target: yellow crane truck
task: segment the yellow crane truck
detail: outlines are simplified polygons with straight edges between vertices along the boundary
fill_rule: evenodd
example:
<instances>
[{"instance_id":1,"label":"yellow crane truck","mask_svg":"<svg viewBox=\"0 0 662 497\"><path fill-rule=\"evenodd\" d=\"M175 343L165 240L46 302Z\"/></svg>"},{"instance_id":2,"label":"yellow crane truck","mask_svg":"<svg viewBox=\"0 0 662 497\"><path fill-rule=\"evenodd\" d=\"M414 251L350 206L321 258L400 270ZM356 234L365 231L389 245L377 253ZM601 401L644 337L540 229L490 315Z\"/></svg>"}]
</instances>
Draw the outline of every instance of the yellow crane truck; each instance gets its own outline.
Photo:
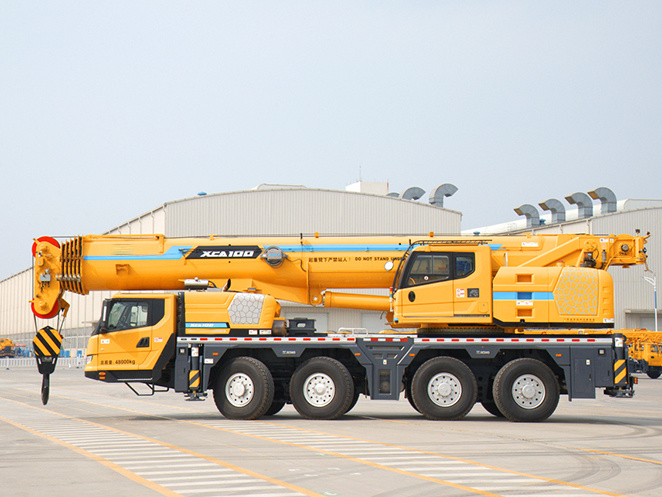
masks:
<instances>
[{"instance_id":1,"label":"yellow crane truck","mask_svg":"<svg viewBox=\"0 0 662 497\"><path fill-rule=\"evenodd\" d=\"M645 237L625 235L531 235L491 237L445 237L432 234L423 236L289 237L247 237L167 238L161 235L81 236L61 243L47 236L34 242L34 297L31 302L35 316L46 319L67 314L66 291L81 294L101 290L122 291L104 302L102 315L88 343L86 377L102 381L132 384L145 383L151 393L173 389L193 399L203 399L211 389L219 411L228 418L251 419L274 414L290 402L303 417L314 419L336 419L352 408L361 393L373 399L398 399L403 390L412 407L430 419L460 419L479 401L490 413L515 421L541 421L554 413L561 393L573 398L594 398L597 387L612 396L632 396L634 380L627 370L627 349L623 335L614 330L613 281L606 268L646 263ZM280 300L312 305L382 311L393 330L368 333L315 331L313 320L280 318ZM357 294L344 289L388 289L388 295ZM586 337L578 333L579 329L605 330Z\"/></svg>"},{"instance_id":2,"label":"yellow crane truck","mask_svg":"<svg viewBox=\"0 0 662 497\"><path fill-rule=\"evenodd\" d=\"M0 338L0 358L11 358L15 357L15 343L11 339L5 338Z\"/></svg>"},{"instance_id":3,"label":"yellow crane truck","mask_svg":"<svg viewBox=\"0 0 662 497\"><path fill-rule=\"evenodd\" d=\"M642 330L628 331L626 337L630 352L629 357L629 367L631 371L645 373L652 379L658 379L662 374L662 333L658 332Z\"/></svg>"}]
</instances>

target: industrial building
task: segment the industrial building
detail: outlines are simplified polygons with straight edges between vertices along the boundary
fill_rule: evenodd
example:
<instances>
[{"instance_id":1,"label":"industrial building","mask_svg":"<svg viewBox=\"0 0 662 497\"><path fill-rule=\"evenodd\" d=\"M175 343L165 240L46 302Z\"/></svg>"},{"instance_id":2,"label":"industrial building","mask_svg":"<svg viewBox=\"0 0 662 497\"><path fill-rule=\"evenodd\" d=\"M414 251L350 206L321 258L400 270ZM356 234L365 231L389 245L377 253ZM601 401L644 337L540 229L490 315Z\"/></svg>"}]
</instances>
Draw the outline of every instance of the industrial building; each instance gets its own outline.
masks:
<instances>
[{"instance_id":1,"label":"industrial building","mask_svg":"<svg viewBox=\"0 0 662 497\"><path fill-rule=\"evenodd\" d=\"M587 193L578 192L565 198L567 206L561 200L549 199L538 205L550 214L541 214L535 206L526 203L514 210L524 218L513 222L461 231L461 213L444 207L444 198L453 195L457 189L453 184L442 184L431 191L427 201L422 201L425 191L415 186L399 194L388 191L388 183L361 183L348 186L346 191L317 189L288 185L263 185L251 190L212 194L171 201L110 230L105 234L163 234L168 237L207 236L211 234L235 236L306 235L380 235L397 234L426 235L430 232L447 235L485 235L529 232L546 233L634 234L635 229L652 233L648 245L650 270L662 267L662 246L659 235L662 231L662 200L617 200L610 190L602 187ZM615 328L654 328L654 306L653 287L644 278L646 268L639 266L626 269L618 268L611 270L615 288ZM33 285L32 269L28 268L0 282L0 337L12 338L16 342L30 344L35 332L35 322L29 307ZM72 306L61 330L65 338L63 345L69 354L82 355L92 328L99 317L103 299L110 297L111 292L96 292L87 296L69 294L65 297ZM315 318L317 330L336 330L341 327L379 329L385 328L384 316L377 312L302 306L282 301L282 313L285 318L302 317ZM56 327L58 322L52 319L49 325Z\"/></svg>"},{"instance_id":2,"label":"industrial building","mask_svg":"<svg viewBox=\"0 0 662 497\"><path fill-rule=\"evenodd\" d=\"M163 234L167 237L207 236L212 234L233 236L308 235L363 235L418 234L425 236L431 231L440 234L460 234L461 213L443 207L443 199L458 190L452 185L441 185L433 190L428 202L416 201L425 193L421 188L413 187L400 194L389 192L387 183L361 183L350 185L345 191L306 188L302 186L280 185L261 185L252 190L212 194L200 194L194 197L169 202L110 230L104 234ZM33 269L29 268L0 282L0 336L12 338L16 342L30 344L36 330L29 303L33 292ZM71 354L84 354L85 345L94 324L99 319L103 299L111 297L111 292L94 292L86 296L68 293L65 298L71 305L62 329L65 339L63 345ZM306 316L315 319L317 330L336 330L340 327L379 329L386 325L382 315L376 312L343 309L313 308L282 302L282 315L286 318ZM57 322L54 318L49 324L57 328ZM35 237L49 233L36 233Z\"/></svg>"}]
</instances>

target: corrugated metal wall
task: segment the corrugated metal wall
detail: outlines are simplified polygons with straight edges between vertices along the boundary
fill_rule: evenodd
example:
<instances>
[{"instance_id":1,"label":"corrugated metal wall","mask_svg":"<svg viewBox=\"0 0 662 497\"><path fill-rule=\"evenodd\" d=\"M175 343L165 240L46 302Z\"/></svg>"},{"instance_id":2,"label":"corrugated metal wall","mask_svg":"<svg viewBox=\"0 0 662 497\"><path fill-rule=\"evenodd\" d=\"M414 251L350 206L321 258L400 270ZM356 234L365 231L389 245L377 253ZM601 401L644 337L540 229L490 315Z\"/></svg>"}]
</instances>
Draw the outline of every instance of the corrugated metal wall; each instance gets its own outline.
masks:
<instances>
[{"instance_id":1,"label":"corrugated metal wall","mask_svg":"<svg viewBox=\"0 0 662 497\"><path fill-rule=\"evenodd\" d=\"M219 194L193 198L167 204L166 236L205 236L210 234L227 235L291 235L320 233L326 235L341 234L426 234L432 231L439 234L458 234L460 230L461 213L436 207L428 204L389 197L340 191L301 189L259 190Z\"/></svg>"},{"instance_id":2,"label":"corrugated metal wall","mask_svg":"<svg viewBox=\"0 0 662 497\"><path fill-rule=\"evenodd\" d=\"M13 335L18 335L29 330L34 330L34 323L30 309L30 305L29 301L32 297L33 284L32 279L33 269L27 269L15 275L0 282L0 301L1 305L0 318L0 337L9 337Z\"/></svg>"},{"instance_id":3,"label":"corrugated metal wall","mask_svg":"<svg viewBox=\"0 0 662 497\"><path fill-rule=\"evenodd\" d=\"M138 234L161 233L165 234L165 225L166 213L165 209L161 207L127 222L109 231L104 234Z\"/></svg>"}]
</instances>

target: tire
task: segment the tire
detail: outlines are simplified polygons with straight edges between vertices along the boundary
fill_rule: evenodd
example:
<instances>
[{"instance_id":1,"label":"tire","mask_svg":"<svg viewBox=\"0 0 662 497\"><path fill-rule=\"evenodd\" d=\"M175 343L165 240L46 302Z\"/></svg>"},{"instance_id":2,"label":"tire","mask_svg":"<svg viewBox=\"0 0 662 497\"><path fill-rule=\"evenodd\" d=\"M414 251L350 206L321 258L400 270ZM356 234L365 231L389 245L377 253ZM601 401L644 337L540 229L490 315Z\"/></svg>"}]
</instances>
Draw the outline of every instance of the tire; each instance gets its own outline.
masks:
<instances>
[{"instance_id":1,"label":"tire","mask_svg":"<svg viewBox=\"0 0 662 497\"><path fill-rule=\"evenodd\" d=\"M411 381L408 381L406 386L405 395L409 403L413 409L420 413L420 411L416 405L415 404L412 397L411 390Z\"/></svg>"},{"instance_id":2,"label":"tire","mask_svg":"<svg viewBox=\"0 0 662 497\"><path fill-rule=\"evenodd\" d=\"M300 365L292 376L290 383L290 398L295 408L302 417L309 419L335 419L346 413L354 400L354 386L352 378L346 367L337 360L327 357L315 357Z\"/></svg>"},{"instance_id":3,"label":"tire","mask_svg":"<svg viewBox=\"0 0 662 497\"><path fill-rule=\"evenodd\" d=\"M652 368L649 367L649 371L648 369L647 374L651 379L656 379L660 377L662 373L662 369L656 367Z\"/></svg>"},{"instance_id":4,"label":"tire","mask_svg":"<svg viewBox=\"0 0 662 497\"><path fill-rule=\"evenodd\" d=\"M345 414L350 411L354 408L358 400L360 395L359 391L358 391L355 386L354 391L354 395L352 401L349 406L345 412Z\"/></svg>"},{"instance_id":5,"label":"tire","mask_svg":"<svg viewBox=\"0 0 662 497\"><path fill-rule=\"evenodd\" d=\"M438 357L426 361L416 372L412 380L411 391L411 400L413 406L429 419L438 420L453 420L463 418L472 408L476 402L477 392L477 383L472 371L460 360L450 357Z\"/></svg>"},{"instance_id":6,"label":"tire","mask_svg":"<svg viewBox=\"0 0 662 497\"><path fill-rule=\"evenodd\" d=\"M481 403L485 410L489 413L495 416L500 418L504 418L504 415L499 409L494 401L485 400L481 402Z\"/></svg>"},{"instance_id":7,"label":"tire","mask_svg":"<svg viewBox=\"0 0 662 497\"><path fill-rule=\"evenodd\" d=\"M272 405L274 393L274 384L271 373L265 365L260 361L251 357L237 357L228 362L221 371L217 379L214 389L214 400L218 410L228 419L256 419L264 415Z\"/></svg>"},{"instance_id":8,"label":"tire","mask_svg":"<svg viewBox=\"0 0 662 497\"><path fill-rule=\"evenodd\" d=\"M520 358L509 362L500 369L495 378L493 386L493 396L496 406L508 420L518 422L536 422L545 420L555 411L559 400L559 385L556 377L549 367L539 360L524 358Z\"/></svg>"},{"instance_id":9,"label":"tire","mask_svg":"<svg viewBox=\"0 0 662 497\"><path fill-rule=\"evenodd\" d=\"M282 410L286 403L284 400L273 400L270 407L267 410L264 415L265 416L272 416L276 414Z\"/></svg>"}]
</instances>

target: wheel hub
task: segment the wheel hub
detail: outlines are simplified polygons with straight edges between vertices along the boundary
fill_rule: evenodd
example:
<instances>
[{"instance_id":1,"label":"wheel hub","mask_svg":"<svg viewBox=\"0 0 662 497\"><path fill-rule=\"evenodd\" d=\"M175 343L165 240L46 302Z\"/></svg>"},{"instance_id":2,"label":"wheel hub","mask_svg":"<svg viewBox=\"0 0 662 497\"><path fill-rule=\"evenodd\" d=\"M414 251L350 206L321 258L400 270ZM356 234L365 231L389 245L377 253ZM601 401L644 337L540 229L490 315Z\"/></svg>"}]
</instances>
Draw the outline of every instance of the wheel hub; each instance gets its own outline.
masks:
<instances>
[{"instance_id":1,"label":"wheel hub","mask_svg":"<svg viewBox=\"0 0 662 497\"><path fill-rule=\"evenodd\" d=\"M226 391L226 399L235 407L244 407L253 399L254 393L254 385L252 380L248 375L241 373L236 373L227 380L225 392Z\"/></svg>"},{"instance_id":2,"label":"wheel hub","mask_svg":"<svg viewBox=\"0 0 662 497\"><path fill-rule=\"evenodd\" d=\"M335 396L335 385L331 377L323 373L315 373L307 378L304 383L304 395L307 401L312 405L316 407L322 407L327 405L332 402Z\"/></svg>"},{"instance_id":3,"label":"wheel hub","mask_svg":"<svg viewBox=\"0 0 662 497\"><path fill-rule=\"evenodd\" d=\"M233 396L238 397L240 397L244 395L246 391L246 388L243 383L237 382L236 382L232 384L232 392Z\"/></svg>"},{"instance_id":4,"label":"wheel hub","mask_svg":"<svg viewBox=\"0 0 662 497\"><path fill-rule=\"evenodd\" d=\"M517 405L525 409L534 409L540 406L545 399L546 392L542 380L536 376L531 374L519 376L514 382L512 388L512 396Z\"/></svg>"},{"instance_id":5,"label":"wheel hub","mask_svg":"<svg viewBox=\"0 0 662 497\"><path fill-rule=\"evenodd\" d=\"M431 400L437 405L443 407L449 407L457 403L460 399L462 395L462 387L460 382L457 377L449 373L439 373L431 378L428 384L428 394Z\"/></svg>"}]
</instances>

